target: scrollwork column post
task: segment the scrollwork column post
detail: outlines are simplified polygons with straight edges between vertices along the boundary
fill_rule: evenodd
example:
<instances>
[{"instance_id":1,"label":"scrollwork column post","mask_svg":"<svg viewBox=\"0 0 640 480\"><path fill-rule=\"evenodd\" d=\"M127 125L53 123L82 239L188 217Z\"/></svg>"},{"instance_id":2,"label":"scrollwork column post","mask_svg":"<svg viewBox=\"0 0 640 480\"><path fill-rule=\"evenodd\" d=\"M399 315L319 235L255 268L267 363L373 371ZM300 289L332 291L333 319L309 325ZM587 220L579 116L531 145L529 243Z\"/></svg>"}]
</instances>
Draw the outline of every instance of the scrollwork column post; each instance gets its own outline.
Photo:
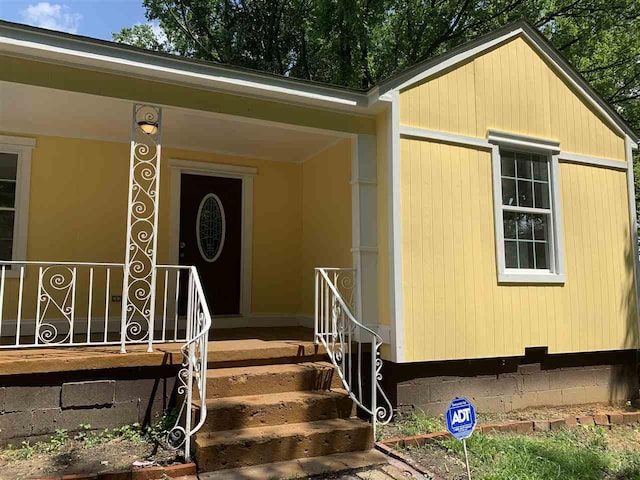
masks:
<instances>
[{"instance_id":1,"label":"scrollwork column post","mask_svg":"<svg viewBox=\"0 0 640 480\"><path fill-rule=\"evenodd\" d=\"M148 342L148 351L152 350L154 322L157 238L160 174L161 138L161 108L147 105L134 104L132 113L127 228L123 284L121 332L121 352L125 354L127 341Z\"/></svg>"}]
</instances>

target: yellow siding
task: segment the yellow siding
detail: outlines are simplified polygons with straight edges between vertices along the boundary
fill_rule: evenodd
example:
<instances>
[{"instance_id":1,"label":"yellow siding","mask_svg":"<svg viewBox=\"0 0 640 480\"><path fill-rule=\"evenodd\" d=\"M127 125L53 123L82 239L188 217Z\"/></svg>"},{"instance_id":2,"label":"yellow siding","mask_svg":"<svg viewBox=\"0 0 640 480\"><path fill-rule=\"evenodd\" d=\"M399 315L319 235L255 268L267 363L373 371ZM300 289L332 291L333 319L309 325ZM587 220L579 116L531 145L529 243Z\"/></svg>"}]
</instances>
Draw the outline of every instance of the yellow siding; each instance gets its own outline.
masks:
<instances>
[{"instance_id":1,"label":"yellow siding","mask_svg":"<svg viewBox=\"0 0 640 480\"><path fill-rule=\"evenodd\" d=\"M623 139L607 126L530 46L524 38L517 38L451 71L401 93L400 108L401 124L485 138L489 129L493 129L558 140L563 151L619 160L625 160Z\"/></svg>"},{"instance_id":2,"label":"yellow siding","mask_svg":"<svg viewBox=\"0 0 640 480\"><path fill-rule=\"evenodd\" d=\"M560 178L566 269L566 284L562 286L523 285L519 286L498 286L496 278L495 244L490 153L484 151L423 141L402 139L401 144L401 184L403 289L406 361L421 361L522 355L526 347L547 346L550 353L572 352L634 348L639 346L625 171L561 163Z\"/></svg>"},{"instance_id":3,"label":"yellow siding","mask_svg":"<svg viewBox=\"0 0 640 480\"><path fill-rule=\"evenodd\" d=\"M103 262L122 262L124 258L128 176L129 144L44 136L35 136L38 146L33 150L27 254L29 260L57 260ZM252 313L300 313L302 295L300 278L302 265L302 165L283 162L267 161L166 148L162 153L159 225L159 263L169 262L169 213L171 172L167 164L169 158L231 164L255 167L259 170L254 182L253 265ZM28 270L26 286L30 289L23 314L23 318L34 318L36 273ZM7 298L15 297L18 279L7 279ZM5 306L5 318L15 318L15 303L10 313ZM94 314L100 316L103 300L96 304ZM80 290L77 297L86 299L86 290ZM111 304L117 315L119 304ZM96 290L104 289L103 284L96 284Z\"/></svg>"},{"instance_id":4,"label":"yellow siding","mask_svg":"<svg viewBox=\"0 0 640 480\"><path fill-rule=\"evenodd\" d=\"M302 166L302 296L303 300L302 313L313 314L314 306L314 267L342 267L351 268L353 264L351 250L352 245L351 212L351 141L347 139L305 161Z\"/></svg>"}]
</instances>

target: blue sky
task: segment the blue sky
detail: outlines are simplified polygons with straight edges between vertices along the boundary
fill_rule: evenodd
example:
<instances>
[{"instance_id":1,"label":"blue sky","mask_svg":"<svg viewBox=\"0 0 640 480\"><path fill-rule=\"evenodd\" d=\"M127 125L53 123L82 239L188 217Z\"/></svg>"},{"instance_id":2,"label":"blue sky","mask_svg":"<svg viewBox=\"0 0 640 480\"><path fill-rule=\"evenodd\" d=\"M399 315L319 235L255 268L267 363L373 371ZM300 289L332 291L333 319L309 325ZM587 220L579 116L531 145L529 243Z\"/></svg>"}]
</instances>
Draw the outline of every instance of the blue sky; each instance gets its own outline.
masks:
<instances>
[{"instance_id":1,"label":"blue sky","mask_svg":"<svg viewBox=\"0 0 640 480\"><path fill-rule=\"evenodd\" d=\"M146 22L142 0L76 0L50 1L0 0L0 19L33 25L107 40L111 40L111 33L133 24Z\"/></svg>"}]
</instances>

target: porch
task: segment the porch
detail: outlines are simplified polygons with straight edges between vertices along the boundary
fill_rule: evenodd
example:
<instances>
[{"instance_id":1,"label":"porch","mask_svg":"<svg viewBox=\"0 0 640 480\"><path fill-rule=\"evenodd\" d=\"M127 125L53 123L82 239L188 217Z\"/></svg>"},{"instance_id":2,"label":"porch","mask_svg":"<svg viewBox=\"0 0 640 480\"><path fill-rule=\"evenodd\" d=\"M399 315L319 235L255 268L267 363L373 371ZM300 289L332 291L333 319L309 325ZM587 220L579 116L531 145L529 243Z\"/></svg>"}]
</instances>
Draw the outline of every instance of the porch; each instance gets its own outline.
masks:
<instances>
[{"instance_id":1,"label":"porch","mask_svg":"<svg viewBox=\"0 0 640 480\"><path fill-rule=\"evenodd\" d=\"M267 379L274 365L286 364L296 380L283 391L291 396L291 415L302 424L323 420L318 411L309 412L305 401L329 407L331 422L320 425L326 438L357 431L359 442L340 444L342 450L370 447L371 429L354 419L355 410L336 410L334 403L354 402L374 419L383 418L377 405L380 337L357 320L376 323L376 302L361 302L364 295L377 300L376 248L361 244L366 235L375 235L375 180L373 137L174 107L148 105L82 93L0 82L0 134L0 172L15 178L0 178L0 185L14 185L0 211L7 218L0 236L8 260L0 261L0 377L4 384L59 381L60 391L74 379L104 382L118 389L108 372L147 371L149 376L161 375L166 389L179 395L160 399L163 407L176 406L178 418L166 441L173 448L183 448L188 459L198 430L207 429L202 438L233 430L224 419L208 419L208 405L217 395L208 383L215 368L236 369L232 375L242 376L246 367ZM314 393L316 381L328 369L336 372L334 387L345 387L340 393ZM54 392L49 414L63 422L76 420ZM332 453L328 449L290 452L295 457ZM302 363L317 363L309 380ZM101 401L115 405L108 386ZM203 452L217 449L208 440L198 448ZM153 401L145 410L145 417L158 406ZM72 114L60 115L69 104L75 107ZM277 402L275 390L264 401ZM235 434L259 435L259 430Z\"/></svg>"},{"instance_id":2,"label":"porch","mask_svg":"<svg viewBox=\"0 0 640 480\"><path fill-rule=\"evenodd\" d=\"M3 107L0 128L3 160L15 168L15 192L0 214L1 239L11 259L0 268L0 348L26 348L39 345L85 345L92 344L185 342L189 267L195 264L210 313L215 319L212 329L249 326L313 326L315 266L357 268L359 259L354 210L358 187L353 182L357 138L350 134L175 107L136 106L130 101L1 81L0 97ZM218 213L223 209L225 235L199 217L200 213ZM149 115L157 130L150 136L141 130ZM147 151L149 156L134 155L135 147ZM74 105L73 113L62 115L68 105Z\"/></svg>"},{"instance_id":3,"label":"porch","mask_svg":"<svg viewBox=\"0 0 640 480\"><path fill-rule=\"evenodd\" d=\"M156 343L152 352L148 352L145 344L130 345L127 349L127 355L121 355L119 345L112 345L57 348L44 347L25 349L18 356L14 350L0 350L0 377L4 385L10 383L9 376L18 375L46 374L59 372L86 371L122 368L181 367L183 360L180 343ZM223 365L241 364L248 361L280 362L303 357L308 358L324 358L327 349L313 343L313 329L301 327L272 327L270 328L229 328L212 330L208 347L208 364L212 367Z\"/></svg>"}]
</instances>

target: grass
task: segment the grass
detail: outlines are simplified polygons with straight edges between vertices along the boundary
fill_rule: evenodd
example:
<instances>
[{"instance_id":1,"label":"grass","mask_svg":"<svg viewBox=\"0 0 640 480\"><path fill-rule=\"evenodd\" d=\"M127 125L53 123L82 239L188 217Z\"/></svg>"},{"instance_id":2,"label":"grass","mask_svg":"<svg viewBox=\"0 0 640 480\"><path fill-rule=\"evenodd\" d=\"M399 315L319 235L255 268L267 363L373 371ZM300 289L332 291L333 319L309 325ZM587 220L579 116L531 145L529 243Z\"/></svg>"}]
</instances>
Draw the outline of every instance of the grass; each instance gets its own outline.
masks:
<instances>
[{"instance_id":1,"label":"grass","mask_svg":"<svg viewBox=\"0 0 640 480\"><path fill-rule=\"evenodd\" d=\"M483 480L599 480L603 479L630 480L640 480L640 451L626 450L617 450L609 445L606 431L598 426L594 428L580 428L534 435L474 434L467 442L474 477ZM442 441L442 446L460 459L464 459L462 443L454 440Z\"/></svg>"},{"instance_id":2,"label":"grass","mask_svg":"<svg viewBox=\"0 0 640 480\"><path fill-rule=\"evenodd\" d=\"M610 431L601 427L583 426L572 429L524 435L495 433L489 434L475 433L467 440L473 480L640 480L640 428L617 427ZM429 444L423 447L408 449L407 453L428 469L449 461L450 465L439 472L444 478L467 478L459 475L464 459L462 442L454 440L445 440L437 444ZM441 419L430 417L417 413L413 413L393 424L393 436L409 436L445 430Z\"/></svg>"}]
</instances>

